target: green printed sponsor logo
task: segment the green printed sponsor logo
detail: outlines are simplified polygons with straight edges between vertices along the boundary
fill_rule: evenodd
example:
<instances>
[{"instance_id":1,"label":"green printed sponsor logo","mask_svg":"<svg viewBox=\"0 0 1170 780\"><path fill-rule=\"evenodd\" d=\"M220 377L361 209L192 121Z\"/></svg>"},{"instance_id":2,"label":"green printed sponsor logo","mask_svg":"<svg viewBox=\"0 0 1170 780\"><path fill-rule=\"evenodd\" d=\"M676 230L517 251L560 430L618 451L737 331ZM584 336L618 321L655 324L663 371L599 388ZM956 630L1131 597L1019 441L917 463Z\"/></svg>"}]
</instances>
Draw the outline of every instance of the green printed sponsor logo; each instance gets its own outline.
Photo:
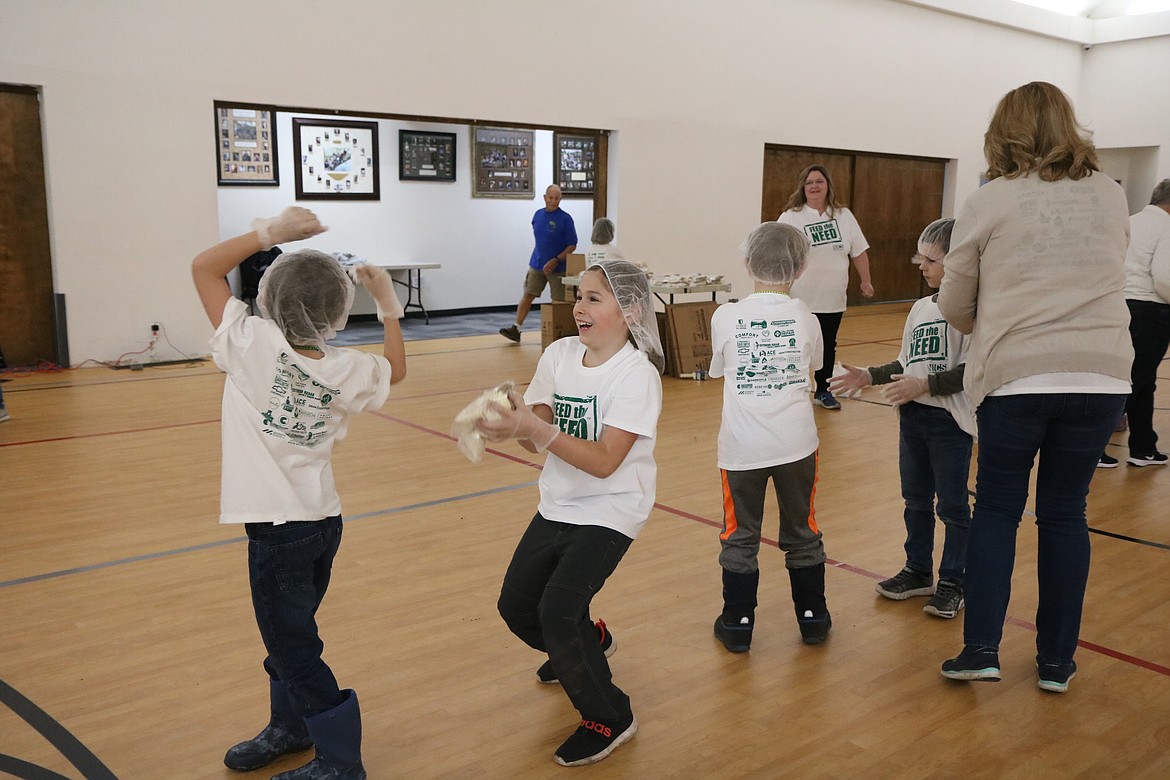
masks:
<instances>
[{"instance_id":1,"label":"green printed sponsor logo","mask_svg":"<svg viewBox=\"0 0 1170 780\"><path fill-rule=\"evenodd\" d=\"M841 236L836 219L831 219L822 222L814 223L805 226L805 231L810 240L811 244L815 246L839 242L841 241Z\"/></svg>"}]
</instances>

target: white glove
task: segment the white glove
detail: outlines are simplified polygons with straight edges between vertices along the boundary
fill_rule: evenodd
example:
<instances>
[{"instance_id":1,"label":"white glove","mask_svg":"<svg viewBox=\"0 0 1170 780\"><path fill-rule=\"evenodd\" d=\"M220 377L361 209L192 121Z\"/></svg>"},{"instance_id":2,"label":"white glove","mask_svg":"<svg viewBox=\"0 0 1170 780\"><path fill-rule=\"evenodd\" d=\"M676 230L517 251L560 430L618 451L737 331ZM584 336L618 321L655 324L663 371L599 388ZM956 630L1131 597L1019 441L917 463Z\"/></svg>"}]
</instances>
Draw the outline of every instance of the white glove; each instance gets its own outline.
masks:
<instances>
[{"instance_id":1,"label":"white glove","mask_svg":"<svg viewBox=\"0 0 1170 780\"><path fill-rule=\"evenodd\" d=\"M846 364L838 363L828 383L830 392L841 397L851 397L855 398L860 395L861 389L872 384L872 379L867 369L853 366Z\"/></svg>"},{"instance_id":2,"label":"white glove","mask_svg":"<svg viewBox=\"0 0 1170 780\"><path fill-rule=\"evenodd\" d=\"M530 441L540 452L546 450L561 432L556 425L543 421L525 404L522 395L512 390L508 395L508 404L493 403L490 408L498 413L496 419L490 419L486 413L476 426L480 433L490 441L500 441L511 438Z\"/></svg>"},{"instance_id":3,"label":"white glove","mask_svg":"<svg viewBox=\"0 0 1170 780\"><path fill-rule=\"evenodd\" d=\"M395 319L403 319L405 312L397 297L392 279L387 271L368 264L362 264L355 267L354 274L358 282L364 286L377 305L377 314L379 322L384 322L385 317L389 316Z\"/></svg>"},{"instance_id":4,"label":"white glove","mask_svg":"<svg viewBox=\"0 0 1170 780\"><path fill-rule=\"evenodd\" d=\"M901 374L893 374L891 383L882 386L882 394L884 399L895 406L901 405L912 401L925 394L929 394L929 384L927 378Z\"/></svg>"},{"instance_id":5,"label":"white glove","mask_svg":"<svg viewBox=\"0 0 1170 780\"><path fill-rule=\"evenodd\" d=\"M267 250L279 244L306 239L326 231L328 228L320 224L315 214L309 210L301 207L292 206L285 209L279 216L271 218L255 218L250 225L258 234L263 249Z\"/></svg>"},{"instance_id":6,"label":"white glove","mask_svg":"<svg viewBox=\"0 0 1170 780\"><path fill-rule=\"evenodd\" d=\"M485 447L484 438L476 428L477 423L487 416L498 419L497 406L509 405L508 395L514 387L514 382L509 380L494 388L483 392L479 397L470 403L455 417L450 434L456 437L459 449L472 463L478 463L482 457Z\"/></svg>"}]
</instances>

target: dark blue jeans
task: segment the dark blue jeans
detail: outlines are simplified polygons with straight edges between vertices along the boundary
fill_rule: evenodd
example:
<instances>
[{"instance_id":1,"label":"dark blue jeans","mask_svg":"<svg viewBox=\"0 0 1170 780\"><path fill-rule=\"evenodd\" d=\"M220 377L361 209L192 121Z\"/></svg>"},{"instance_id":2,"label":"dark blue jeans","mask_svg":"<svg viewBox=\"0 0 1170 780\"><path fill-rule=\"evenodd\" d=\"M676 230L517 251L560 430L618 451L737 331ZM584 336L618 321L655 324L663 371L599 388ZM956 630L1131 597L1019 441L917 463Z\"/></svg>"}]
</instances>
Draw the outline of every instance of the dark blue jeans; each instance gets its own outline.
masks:
<instances>
[{"instance_id":1,"label":"dark blue jeans","mask_svg":"<svg viewBox=\"0 0 1170 780\"><path fill-rule=\"evenodd\" d=\"M1153 428L1154 397L1156 388L1157 371L1170 346L1170 305L1147 301L1127 300L1131 318L1129 328L1135 353L1131 372L1132 392L1126 407L1128 418L1128 447L1131 455L1149 455L1157 450L1157 436Z\"/></svg>"},{"instance_id":2,"label":"dark blue jeans","mask_svg":"<svg viewBox=\"0 0 1170 780\"><path fill-rule=\"evenodd\" d=\"M1084 595L1090 563L1090 546L1085 511L1089 486L1099 457L1123 413L1126 394L1066 394L987 396L977 411L979 442L976 499L968 546L964 640L966 644L999 648L1010 595L1017 531L1029 492L1029 479L1038 454L1036 497L1038 606L1036 616L1038 657L1046 662L1063 664L1072 661L1078 641Z\"/></svg>"},{"instance_id":3,"label":"dark blue jeans","mask_svg":"<svg viewBox=\"0 0 1170 780\"><path fill-rule=\"evenodd\" d=\"M332 564L342 538L342 518L335 516L318 521L302 522L246 524L251 592L257 623L268 655L263 664L272 679L284 682L294 705L305 718L334 708L345 699L332 672L322 659L323 644L319 636L315 615L329 584Z\"/></svg>"},{"instance_id":4,"label":"dark blue jeans","mask_svg":"<svg viewBox=\"0 0 1170 780\"><path fill-rule=\"evenodd\" d=\"M549 521L537 512L520 541L505 576L497 608L511 631L532 648L546 652L568 697L584 719L608 723L628 716L631 710L628 696L613 684L611 672L589 614L589 604L623 556L633 540L616 531L598 526L576 525Z\"/></svg>"},{"instance_id":5,"label":"dark blue jeans","mask_svg":"<svg viewBox=\"0 0 1170 780\"><path fill-rule=\"evenodd\" d=\"M823 354L822 367L814 372L815 386L815 393L828 392L828 382L834 370L837 336L844 312L832 312L830 313L814 313L820 324L823 343Z\"/></svg>"},{"instance_id":6,"label":"dark blue jeans","mask_svg":"<svg viewBox=\"0 0 1170 780\"><path fill-rule=\"evenodd\" d=\"M938 578L964 584L970 515L967 487L973 438L961 429L946 409L912 402L899 407L899 467L904 508L906 567L921 573L933 573L933 555L935 536L935 499L937 495L937 512L944 525L944 540Z\"/></svg>"}]
</instances>

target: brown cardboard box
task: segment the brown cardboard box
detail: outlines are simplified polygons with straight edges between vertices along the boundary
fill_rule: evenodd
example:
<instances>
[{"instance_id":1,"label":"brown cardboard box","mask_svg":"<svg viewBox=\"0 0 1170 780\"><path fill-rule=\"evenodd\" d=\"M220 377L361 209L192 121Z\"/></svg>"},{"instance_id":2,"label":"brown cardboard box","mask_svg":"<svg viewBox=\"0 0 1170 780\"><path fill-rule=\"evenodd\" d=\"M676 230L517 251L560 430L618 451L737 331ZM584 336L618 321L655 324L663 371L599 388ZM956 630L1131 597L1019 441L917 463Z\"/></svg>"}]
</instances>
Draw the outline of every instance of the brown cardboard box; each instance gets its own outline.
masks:
<instances>
[{"instance_id":1,"label":"brown cardboard box","mask_svg":"<svg viewBox=\"0 0 1170 780\"><path fill-rule=\"evenodd\" d=\"M683 374L693 373L697 369L708 370L712 353L710 326L712 316L720 303L713 301L671 304L666 306L667 334L669 344L664 344L664 348L671 357L668 361L672 363L670 372L672 376L678 377Z\"/></svg>"},{"instance_id":2,"label":"brown cardboard box","mask_svg":"<svg viewBox=\"0 0 1170 780\"><path fill-rule=\"evenodd\" d=\"M541 337L542 351L554 341L566 336L577 335L578 331L573 316L573 305L563 302L553 302L540 305L541 319Z\"/></svg>"},{"instance_id":3,"label":"brown cardboard box","mask_svg":"<svg viewBox=\"0 0 1170 780\"><path fill-rule=\"evenodd\" d=\"M585 271L585 255L573 253L567 256L566 263L566 276L579 276ZM566 286L564 289L564 300L573 304L576 300L577 287Z\"/></svg>"},{"instance_id":4,"label":"brown cardboard box","mask_svg":"<svg viewBox=\"0 0 1170 780\"><path fill-rule=\"evenodd\" d=\"M656 312L660 339L664 354L664 361L665 365L664 374L670 376L676 376L673 352L670 347L669 329L666 312Z\"/></svg>"}]
</instances>

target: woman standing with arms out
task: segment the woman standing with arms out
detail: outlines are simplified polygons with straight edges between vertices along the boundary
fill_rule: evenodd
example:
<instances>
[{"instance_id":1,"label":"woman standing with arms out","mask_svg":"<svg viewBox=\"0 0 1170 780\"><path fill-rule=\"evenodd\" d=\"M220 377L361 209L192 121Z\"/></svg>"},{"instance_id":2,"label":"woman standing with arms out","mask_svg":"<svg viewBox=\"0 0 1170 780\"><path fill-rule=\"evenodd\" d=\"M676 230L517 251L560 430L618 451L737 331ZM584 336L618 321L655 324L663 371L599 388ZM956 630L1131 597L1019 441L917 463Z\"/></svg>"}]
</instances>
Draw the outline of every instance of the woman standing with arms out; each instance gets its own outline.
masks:
<instances>
[{"instance_id":1,"label":"woman standing with arms out","mask_svg":"<svg viewBox=\"0 0 1170 780\"><path fill-rule=\"evenodd\" d=\"M828 381L833 371L835 360L836 337L845 308L848 283L848 263L851 258L860 276L862 296L873 298L874 290L871 282L867 250L869 246L853 214L839 203L833 189L828 170L824 166L814 164L805 169L777 222L791 225L803 231L810 241L811 247L805 271L792 287L792 297L803 301L819 320L824 348L822 366L815 374L814 403L828 410L840 410L841 406L828 389Z\"/></svg>"},{"instance_id":2,"label":"woman standing with arms out","mask_svg":"<svg viewBox=\"0 0 1170 780\"><path fill-rule=\"evenodd\" d=\"M963 652L942 665L942 675L957 680L999 680L998 648L1009 602L1017 531L1028 496L1030 475L1038 457L1035 509L1038 538L1037 665L1040 689L1064 693L1077 668L1074 661L1090 559L1085 502L1096 464L1125 407L1133 354L1128 328L1129 314L1122 294L1129 225L1125 193L1101 171L1089 134L1078 124L1068 97L1051 83L1033 82L1007 93L998 104L984 139L989 183L973 194L957 216L938 303L943 316L961 332L971 334L964 387L977 414L979 447L976 500L969 537Z\"/></svg>"}]
</instances>

